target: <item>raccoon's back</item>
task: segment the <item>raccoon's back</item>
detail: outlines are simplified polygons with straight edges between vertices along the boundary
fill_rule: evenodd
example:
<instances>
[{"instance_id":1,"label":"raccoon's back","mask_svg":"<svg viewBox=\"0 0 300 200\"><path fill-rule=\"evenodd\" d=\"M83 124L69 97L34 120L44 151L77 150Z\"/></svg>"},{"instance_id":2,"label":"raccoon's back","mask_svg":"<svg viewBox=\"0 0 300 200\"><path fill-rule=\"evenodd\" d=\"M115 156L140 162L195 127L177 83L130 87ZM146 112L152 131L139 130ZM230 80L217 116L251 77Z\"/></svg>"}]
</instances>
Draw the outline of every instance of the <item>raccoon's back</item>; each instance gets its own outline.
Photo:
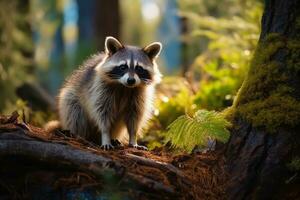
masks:
<instances>
[{"instance_id":1,"label":"raccoon's back","mask_svg":"<svg viewBox=\"0 0 300 200\"><path fill-rule=\"evenodd\" d=\"M89 83L93 78L96 72L95 69L96 66L104 59L105 55L104 53L100 53L93 55L85 61L84 61L82 65L69 76L69 78L67 78L65 83L63 87L70 86L74 87L79 86L85 85Z\"/></svg>"},{"instance_id":2,"label":"raccoon's back","mask_svg":"<svg viewBox=\"0 0 300 200\"><path fill-rule=\"evenodd\" d=\"M89 88L93 83L94 78L96 75L95 67L101 62L104 57L104 54L98 54L91 57L86 61L66 79L65 83L61 89L57 98L57 109L59 113L59 116L62 128L67 129L72 129L70 123L74 121L73 119L77 119L78 112L79 113L85 112L89 109L85 108L87 104L85 102L89 100L89 93L88 94ZM87 112L87 115L91 114Z\"/></svg>"}]
</instances>

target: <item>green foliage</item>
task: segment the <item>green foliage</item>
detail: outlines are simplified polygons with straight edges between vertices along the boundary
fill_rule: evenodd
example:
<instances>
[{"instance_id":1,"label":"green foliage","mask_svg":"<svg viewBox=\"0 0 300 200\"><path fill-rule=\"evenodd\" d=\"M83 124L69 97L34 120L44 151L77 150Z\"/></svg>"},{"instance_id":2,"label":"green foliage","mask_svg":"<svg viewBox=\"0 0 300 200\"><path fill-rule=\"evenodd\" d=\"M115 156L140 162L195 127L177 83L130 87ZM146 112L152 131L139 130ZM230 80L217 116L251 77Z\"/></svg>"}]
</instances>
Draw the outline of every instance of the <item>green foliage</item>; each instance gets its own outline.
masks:
<instances>
[{"instance_id":1,"label":"green foliage","mask_svg":"<svg viewBox=\"0 0 300 200\"><path fill-rule=\"evenodd\" d=\"M17 87L25 81L31 80L34 78L29 75L32 70L32 55L33 47L29 22L29 7L26 3L26 1L10 0L0 1L0 92L0 113L4 112L4 113L8 114L14 110L13 107L17 99L15 92L16 87Z\"/></svg>"},{"instance_id":2,"label":"green foliage","mask_svg":"<svg viewBox=\"0 0 300 200\"><path fill-rule=\"evenodd\" d=\"M30 122L30 124L38 126L43 127L46 123L47 122L51 120L57 119L57 118L56 114L51 111L33 111L27 104L27 102L20 99L17 99L15 103L11 106L13 110L13 111L17 111L19 115L25 118L26 122ZM11 112L7 114L11 114L13 112Z\"/></svg>"},{"instance_id":3,"label":"green foliage","mask_svg":"<svg viewBox=\"0 0 300 200\"><path fill-rule=\"evenodd\" d=\"M230 105L248 70L248 64L251 58L251 52L254 51L259 35L259 23L262 11L262 3L259 1L242 1L236 0L214 1L202 1L185 0L179 1L180 9L180 15L188 19L190 32L182 38L189 46L189 52L198 52L198 54L190 54L191 57L196 56L192 65L194 77L200 79L199 88L195 97L195 103L203 108L220 110Z\"/></svg>"},{"instance_id":4,"label":"green foliage","mask_svg":"<svg viewBox=\"0 0 300 200\"><path fill-rule=\"evenodd\" d=\"M232 102L232 99L234 95L234 91L236 91L239 84L237 79L234 79L232 74L228 75L225 74L231 70L225 69L216 70L214 71L220 73L218 74L223 74L222 78L217 78L213 81L207 80L201 80L200 83L200 90L196 93L195 98L195 104L207 109L214 109L219 110L227 106L230 106Z\"/></svg>"},{"instance_id":5,"label":"green foliage","mask_svg":"<svg viewBox=\"0 0 300 200\"><path fill-rule=\"evenodd\" d=\"M184 78L178 77L169 77L164 78L162 82L158 87L157 96L155 104L156 108L154 114L155 115L150 122L148 127L145 131L146 134L143 138L144 141L148 143L147 145L150 150L156 147L160 147L163 145L166 129L170 123L171 123L178 117L187 113L192 116L197 108L197 107L194 103L194 96L190 90L187 83Z\"/></svg>"},{"instance_id":6,"label":"green foliage","mask_svg":"<svg viewBox=\"0 0 300 200\"><path fill-rule=\"evenodd\" d=\"M159 115L157 116L160 122L163 127L166 127L179 116L184 114L186 113L193 114L193 106L192 108L193 102L193 97L187 89L182 89L177 95L171 98L164 97L168 99L169 100L161 102L159 109Z\"/></svg>"},{"instance_id":7,"label":"green foliage","mask_svg":"<svg viewBox=\"0 0 300 200\"><path fill-rule=\"evenodd\" d=\"M182 52L187 56L186 60L190 60L192 79L187 81L177 77L166 77L160 87L160 95L156 104L158 113L148 131L151 135L156 137L156 141L162 141L170 132L166 133L167 126L182 115L187 115L179 118L181 120L188 119L191 121L193 118L187 116L194 116L196 110L203 109L220 111L232 104L233 100L247 73L252 53L255 49L259 35L260 20L262 12L262 2L250 0L243 1L239 0L226 0L222 1L214 0L209 1L201 0L178 0L179 10L179 15L186 19L188 30L187 34L182 36L181 39L187 46L186 52ZM233 115L232 109L227 109L221 113L226 113L226 116ZM159 144L152 144L158 147ZM164 96L168 98L166 102Z\"/></svg>"},{"instance_id":8,"label":"green foliage","mask_svg":"<svg viewBox=\"0 0 300 200\"><path fill-rule=\"evenodd\" d=\"M206 146L208 139L215 139L222 142L226 142L229 137L229 131L225 128L231 125L221 114L214 111L200 110L195 113L193 117L186 115L181 116L174 121L174 122L169 125L168 130L166 134L166 141L171 143L173 147L185 150L186 151L191 152L195 146Z\"/></svg>"}]
</instances>

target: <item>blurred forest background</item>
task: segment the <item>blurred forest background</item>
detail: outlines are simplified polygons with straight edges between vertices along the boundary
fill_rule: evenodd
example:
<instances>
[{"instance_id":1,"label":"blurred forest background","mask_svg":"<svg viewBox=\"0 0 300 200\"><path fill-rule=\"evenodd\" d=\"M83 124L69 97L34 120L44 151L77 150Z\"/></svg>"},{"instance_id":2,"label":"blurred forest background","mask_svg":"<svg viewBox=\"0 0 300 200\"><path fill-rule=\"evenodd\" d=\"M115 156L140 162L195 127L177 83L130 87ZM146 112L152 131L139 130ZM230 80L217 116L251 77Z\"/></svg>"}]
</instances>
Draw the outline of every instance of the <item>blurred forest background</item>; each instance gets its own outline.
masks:
<instances>
[{"instance_id":1,"label":"blurred forest background","mask_svg":"<svg viewBox=\"0 0 300 200\"><path fill-rule=\"evenodd\" d=\"M234 98L247 72L249 62L258 40L263 4L262 0L122 0L55 0L51 1L37 0L0 0L0 114L9 114L15 110L25 114L26 118L33 124L41 126L48 120L56 118L55 111L55 97L64 79L90 55L98 51L103 51L104 38L108 35L115 36L126 44L143 46L153 41L161 41L164 47L158 62L164 78L158 89L158 95L154 117L149 125L148 133L143 140L147 142L149 147L161 146L165 137L167 127L181 115L193 116L200 109L221 111L232 104Z\"/></svg>"}]
</instances>

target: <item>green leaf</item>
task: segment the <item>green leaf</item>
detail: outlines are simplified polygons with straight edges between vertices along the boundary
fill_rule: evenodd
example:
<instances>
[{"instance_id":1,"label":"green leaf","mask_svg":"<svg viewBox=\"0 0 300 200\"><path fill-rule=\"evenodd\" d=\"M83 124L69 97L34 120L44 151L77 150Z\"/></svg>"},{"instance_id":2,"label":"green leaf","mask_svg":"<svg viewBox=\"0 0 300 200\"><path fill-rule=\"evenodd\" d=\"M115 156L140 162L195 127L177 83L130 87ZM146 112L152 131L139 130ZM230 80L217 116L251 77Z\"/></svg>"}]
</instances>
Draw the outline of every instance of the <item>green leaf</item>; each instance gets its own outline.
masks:
<instances>
[{"instance_id":1,"label":"green leaf","mask_svg":"<svg viewBox=\"0 0 300 200\"><path fill-rule=\"evenodd\" d=\"M189 152L193 150L196 145L202 146L206 146L208 139L214 139L224 143L229 139L230 134L227 128L230 124L223 116L223 115L215 111L199 110L191 117L187 115L183 115L179 117L173 122L168 126L168 130L166 134L166 142L170 142L172 147L180 149Z\"/></svg>"}]
</instances>

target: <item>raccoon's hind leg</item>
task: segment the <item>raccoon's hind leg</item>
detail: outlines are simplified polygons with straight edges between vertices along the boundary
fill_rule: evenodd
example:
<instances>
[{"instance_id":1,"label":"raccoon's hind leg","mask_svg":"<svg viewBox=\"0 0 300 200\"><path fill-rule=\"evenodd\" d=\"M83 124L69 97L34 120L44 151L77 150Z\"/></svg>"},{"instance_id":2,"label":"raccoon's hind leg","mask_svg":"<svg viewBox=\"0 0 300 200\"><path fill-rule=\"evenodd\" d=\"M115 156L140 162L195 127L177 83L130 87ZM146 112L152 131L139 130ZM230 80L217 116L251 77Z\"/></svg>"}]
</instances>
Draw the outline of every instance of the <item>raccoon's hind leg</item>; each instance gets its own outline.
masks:
<instances>
[{"instance_id":1,"label":"raccoon's hind leg","mask_svg":"<svg viewBox=\"0 0 300 200\"><path fill-rule=\"evenodd\" d=\"M76 134L86 139L88 139L90 132L89 122L87 117L79 101L78 97L69 90L67 89L63 89L59 97L59 114L62 125L64 129L70 130L71 133Z\"/></svg>"}]
</instances>

